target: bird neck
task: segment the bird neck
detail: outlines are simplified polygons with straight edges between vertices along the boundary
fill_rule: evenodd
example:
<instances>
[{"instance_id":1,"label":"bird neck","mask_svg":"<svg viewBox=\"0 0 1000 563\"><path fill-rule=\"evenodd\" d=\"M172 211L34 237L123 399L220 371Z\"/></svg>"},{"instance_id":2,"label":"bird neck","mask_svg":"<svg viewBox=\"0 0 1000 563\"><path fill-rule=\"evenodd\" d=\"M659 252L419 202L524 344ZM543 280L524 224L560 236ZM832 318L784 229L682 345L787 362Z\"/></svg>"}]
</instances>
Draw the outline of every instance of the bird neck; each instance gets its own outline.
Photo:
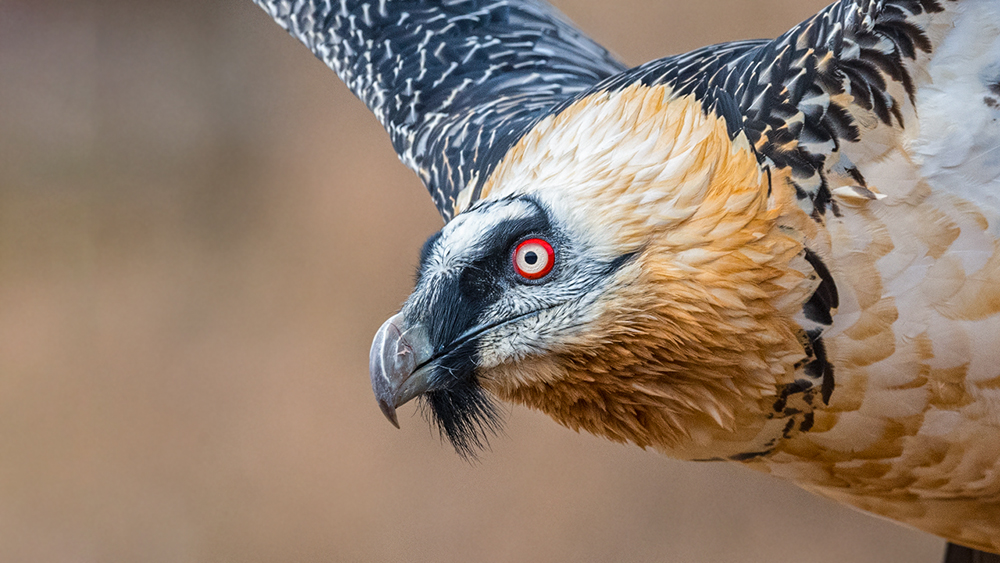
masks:
<instances>
[{"instance_id":1,"label":"bird neck","mask_svg":"<svg viewBox=\"0 0 1000 563\"><path fill-rule=\"evenodd\" d=\"M487 386L502 398L543 410L565 426L662 450L682 458L732 457L763 446L780 436L782 421L775 422L773 404L808 356L801 326L794 320L819 284L804 251L808 240L818 234L815 224L799 206L787 173L762 169L743 132L732 138L724 118L706 110L694 96L675 96L668 87L635 85L620 91L594 94L541 122L510 152L483 188L489 198L529 193L550 209L554 218L595 255L637 257L616 273L593 307L592 323L537 358L498 368L484 378Z\"/></svg>"}]
</instances>

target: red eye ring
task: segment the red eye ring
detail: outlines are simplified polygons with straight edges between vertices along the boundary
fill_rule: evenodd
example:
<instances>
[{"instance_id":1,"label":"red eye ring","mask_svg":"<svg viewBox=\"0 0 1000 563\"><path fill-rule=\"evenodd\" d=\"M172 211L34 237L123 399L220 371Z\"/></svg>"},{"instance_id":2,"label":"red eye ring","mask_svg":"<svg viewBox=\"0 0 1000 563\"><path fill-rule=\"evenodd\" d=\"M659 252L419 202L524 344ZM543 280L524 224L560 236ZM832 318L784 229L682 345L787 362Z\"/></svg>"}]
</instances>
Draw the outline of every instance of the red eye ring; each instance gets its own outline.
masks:
<instances>
[{"instance_id":1,"label":"red eye ring","mask_svg":"<svg viewBox=\"0 0 1000 563\"><path fill-rule=\"evenodd\" d=\"M542 278L552 271L555 260L555 254L551 245L542 238L531 238L523 241L517 245L513 253L512 259L514 270L522 277L529 280L537 280Z\"/></svg>"}]
</instances>

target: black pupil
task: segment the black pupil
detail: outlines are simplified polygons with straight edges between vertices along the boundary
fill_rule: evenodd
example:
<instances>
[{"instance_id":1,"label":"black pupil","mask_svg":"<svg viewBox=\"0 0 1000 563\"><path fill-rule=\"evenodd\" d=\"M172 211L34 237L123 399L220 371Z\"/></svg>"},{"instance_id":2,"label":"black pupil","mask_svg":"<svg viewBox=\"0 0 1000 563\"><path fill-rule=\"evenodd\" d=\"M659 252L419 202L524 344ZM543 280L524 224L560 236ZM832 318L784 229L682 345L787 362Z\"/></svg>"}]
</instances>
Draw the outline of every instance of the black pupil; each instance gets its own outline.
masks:
<instances>
[{"instance_id":1,"label":"black pupil","mask_svg":"<svg viewBox=\"0 0 1000 563\"><path fill-rule=\"evenodd\" d=\"M538 255L533 251L528 251L524 256L524 261L530 265L534 265L538 260Z\"/></svg>"}]
</instances>

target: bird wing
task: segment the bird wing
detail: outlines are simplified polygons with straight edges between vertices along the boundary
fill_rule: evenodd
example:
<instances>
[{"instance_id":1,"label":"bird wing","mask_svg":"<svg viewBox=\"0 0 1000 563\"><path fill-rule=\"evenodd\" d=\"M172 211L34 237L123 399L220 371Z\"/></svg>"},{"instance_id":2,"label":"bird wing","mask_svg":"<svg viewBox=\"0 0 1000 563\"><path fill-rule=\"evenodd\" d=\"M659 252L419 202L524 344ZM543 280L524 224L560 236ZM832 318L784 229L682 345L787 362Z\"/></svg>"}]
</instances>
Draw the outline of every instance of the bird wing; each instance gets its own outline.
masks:
<instances>
[{"instance_id":1,"label":"bird wing","mask_svg":"<svg viewBox=\"0 0 1000 563\"><path fill-rule=\"evenodd\" d=\"M367 105L388 132L399 158L421 178L446 221L472 200L475 186L529 126L557 103L587 89L604 78L619 73L626 68L608 52L567 21L555 8L536 0L464 0L447 2L389 1L254 0L263 9L337 73L350 89Z\"/></svg>"},{"instance_id":2,"label":"bird wing","mask_svg":"<svg viewBox=\"0 0 1000 563\"><path fill-rule=\"evenodd\" d=\"M635 83L671 85L678 95L693 94L710 109L726 117L730 127L744 131L766 165L793 169L793 182L808 211L818 218L826 212L837 182L832 175L846 175L849 183L864 184L859 168L872 152L872 145L896 142L928 125L922 114L937 108L917 108L922 87L933 81L928 71L934 60L955 56L956 49L969 49L958 60L966 63L965 78L973 72L969 59L979 49L992 52L979 57L980 69L988 73L990 59L997 66L997 42L989 37L974 38L991 30L985 22L977 30L955 29L955 20L973 4L996 14L988 1L962 0L841 0L772 41L752 41L722 44L650 62L607 80L599 89L621 88ZM986 111L999 107L1000 88L996 84L1000 69L993 67L993 83L978 84L973 112L979 124L964 131L945 130L932 151L921 156L942 160L936 169L972 160L984 150L995 149L1000 128ZM995 167L974 173L979 181L996 181L999 170ZM846 153L858 155L859 162L844 159L843 145L855 146ZM917 157L919 151L914 146L910 153ZM988 135L976 143L972 137ZM941 170L924 170L928 176Z\"/></svg>"}]
</instances>

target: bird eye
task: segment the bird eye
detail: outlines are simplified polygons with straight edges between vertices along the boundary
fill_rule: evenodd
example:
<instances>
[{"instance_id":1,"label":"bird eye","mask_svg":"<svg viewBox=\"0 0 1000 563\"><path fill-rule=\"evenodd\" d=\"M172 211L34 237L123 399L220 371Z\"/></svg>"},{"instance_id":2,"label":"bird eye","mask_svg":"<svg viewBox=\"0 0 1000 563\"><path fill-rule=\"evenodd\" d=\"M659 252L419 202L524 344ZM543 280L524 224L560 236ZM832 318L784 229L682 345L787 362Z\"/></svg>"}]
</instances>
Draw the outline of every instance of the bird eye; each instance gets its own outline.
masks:
<instances>
[{"instance_id":1,"label":"bird eye","mask_svg":"<svg viewBox=\"0 0 1000 563\"><path fill-rule=\"evenodd\" d=\"M530 238L517 245L513 254L513 265L516 272L521 276L529 280L537 280L545 276L552 270L555 259L553 247L546 241L539 238Z\"/></svg>"}]
</instances>

